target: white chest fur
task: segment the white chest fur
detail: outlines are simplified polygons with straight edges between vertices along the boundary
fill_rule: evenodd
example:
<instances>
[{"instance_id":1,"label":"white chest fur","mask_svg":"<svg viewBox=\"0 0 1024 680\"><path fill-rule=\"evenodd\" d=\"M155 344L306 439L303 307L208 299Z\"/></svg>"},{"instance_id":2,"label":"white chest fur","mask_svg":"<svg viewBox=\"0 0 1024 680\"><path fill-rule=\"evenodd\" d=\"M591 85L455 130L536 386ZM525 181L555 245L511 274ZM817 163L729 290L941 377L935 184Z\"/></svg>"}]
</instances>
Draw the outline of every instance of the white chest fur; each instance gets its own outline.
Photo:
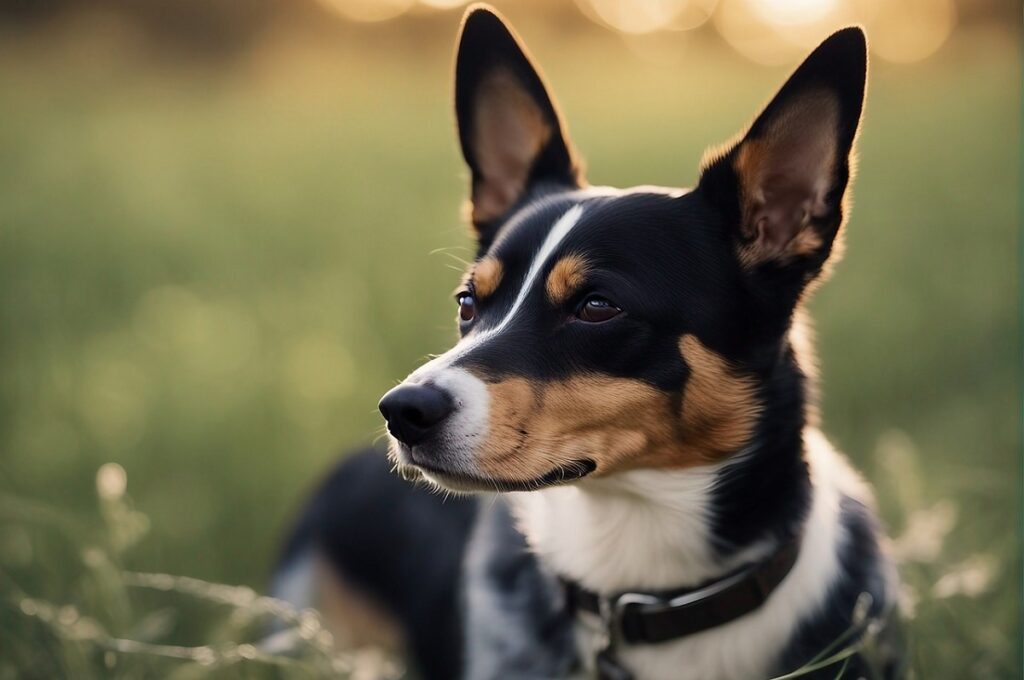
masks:
<instances>
[{"instance_id":1,"label":"white chest fur","mask_svg":"<svg viewBox=\"0 0 1024 680\"><path fill-rule=\"evenodd\" d=\"M536 553L549 567L599 593L688 587L723 574L745 561L763 556L771 546L754 544L725 564L716 558L711 546L709 522L711 484L722 465L679 471L635 471L571 486L513 495L513 506L521 528ZM821 606L834 579L838 577L838 551L844 538L839 515L839 502L843 493L867 500L864 485L816 429L805 432L806 457L811 471L813 497L803 536L800 554L791 572L760 609L733 622L677 641L654 645L620 646L616 654L639 680L748 680L766 677L799 623ZM596 636L581 627L579 637L584 659L592 659Z\"/></svg>"}]
</instances>

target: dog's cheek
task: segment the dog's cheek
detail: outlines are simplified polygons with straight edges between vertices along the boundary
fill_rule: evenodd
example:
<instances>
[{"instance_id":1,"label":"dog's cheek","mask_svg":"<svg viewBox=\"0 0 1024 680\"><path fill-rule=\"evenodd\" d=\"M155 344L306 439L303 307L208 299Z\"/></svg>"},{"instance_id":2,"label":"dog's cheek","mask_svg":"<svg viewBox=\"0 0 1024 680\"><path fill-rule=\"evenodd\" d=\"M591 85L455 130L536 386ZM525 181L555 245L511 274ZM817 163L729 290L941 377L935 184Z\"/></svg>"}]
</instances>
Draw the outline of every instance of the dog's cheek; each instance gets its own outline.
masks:
<instances>
[{"instance_id":1,"label":"dog's cheek","mask_svg":"<svg viewBox=\"0 0 1024 680\"><path fill-rule=\"evenodd\" d=\"M680 350L691 372L679 404L671 395L638 380L600 376L582 376L562 381L540 382L518 377L488 384L489 410L486 440L476 445L476 464L482 473L501 479L516 480L533 478L583 458L596 462L595 477L625 470L643 468L683 468L712 463L739 450L751 440L760 412L754 379L737 373L725 359L703 345L695 336L687 335L680 340Z\"/></svg>"},{"instance_id":2,"label":"dog's cheek","mask_svg":"<svg viewBox=\"0 0 1024 680\"><path fill-rule=\"evenodd\" d=\"M606 377L579 377L551 387L545 393L545 405L550 405L550 425L567 434L563 437L572 453L572 459L588 458L598 464L594 474L601 475L642 464L643 459L665 449L665 444L670 440L673 420L668 395L638 380Z\"/></svg>"},{"instance_id":3,"label":"dog's cheek","mask_svg":"<svg viewBox=\"0 0 1024 680\"><path fill-rule=\"evenodd\" d=\"M680 339L680 351L690 371L682 396L681 418L684 439L687 445L705 452L705 457L717 459L740 450L750 442L761 411L756 382L752 377L739 374L726 359L708 348L697 337L687 334Z\"/></svg>"},{"instance_id":4,"label":"dog's cheek","mask_svg":"<svg viewBox=\"0 0 1024 680\"><path fill-rule=\"evenodd\" d=\"M488 385L489 409L488 438L477 448L476 465L486 474L502 479L527 479L543 475L558 467L583 459L595 461L597 475L638 467L686 465L695 457L679 451L679 419L668 394L639 381L601 376L582 376L563 381L536 382L521 378L510 379Z\"/></svg>"}]
</instances>

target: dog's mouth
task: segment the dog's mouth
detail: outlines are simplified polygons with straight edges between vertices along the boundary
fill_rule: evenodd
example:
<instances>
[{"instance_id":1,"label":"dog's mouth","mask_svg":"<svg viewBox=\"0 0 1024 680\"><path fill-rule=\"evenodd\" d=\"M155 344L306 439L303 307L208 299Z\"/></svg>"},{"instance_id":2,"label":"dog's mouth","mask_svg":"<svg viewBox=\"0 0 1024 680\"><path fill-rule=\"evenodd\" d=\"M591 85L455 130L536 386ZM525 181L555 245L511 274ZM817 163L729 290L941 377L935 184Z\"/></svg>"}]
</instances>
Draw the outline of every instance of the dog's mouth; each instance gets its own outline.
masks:
<instances>
[{"instance_id":1,"label":"dog's mouth","mask_svg":"<svg viewBox=\"0 0 1024 680\"><path fill-rule=\"evenodd\" d=\"M596 463L590 459L579 459L557 467L540 476L523 480L502 479L451 470L433 463L424 463L417 461L403 464L402 467L409 467L446 489L465 492L482 491L512 492L531 491L570 483L582 479L596 470Z\"/></svg>"}]
</instances>

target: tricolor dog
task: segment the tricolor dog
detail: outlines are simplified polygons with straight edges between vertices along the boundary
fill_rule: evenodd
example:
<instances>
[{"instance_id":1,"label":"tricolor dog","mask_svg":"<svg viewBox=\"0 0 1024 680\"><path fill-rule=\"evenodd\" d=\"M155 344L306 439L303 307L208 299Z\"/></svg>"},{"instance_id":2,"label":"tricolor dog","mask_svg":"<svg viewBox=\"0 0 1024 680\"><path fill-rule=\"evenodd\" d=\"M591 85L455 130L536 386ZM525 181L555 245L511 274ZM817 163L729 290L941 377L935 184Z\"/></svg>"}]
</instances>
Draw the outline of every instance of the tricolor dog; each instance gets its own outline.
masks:
<instances>
[{"instance_id":1,"label":"tricolor dog","mask_svg":"<svg viewBox=\"0 0 1024 680\"><path fill-rule=\"evenodd\" d=\"M318 493L296 531L277 577L278 592L302 604L318 604L312 568L359 601L360 615L405 648L423 678L476 680L590 677L647 680L759 680L803 669L812 678L896 677L900 672L899 644L882 622L893 618L898 584L873 512L870 490L817 428L814 361L803 305L836 256L848 206L853 147L862 113L867 67L865 36L857 27L838 31L815 49L740 137L706 155L693 189L641 186L625 189L589 185L547 84L514 31L489 8L473 7L463 22L455 69L455 101L460 145L471 175L471 218L479 252L455 293L460 341L415 371L379 401L390 435L390 461L419 487L392 475L382 454L366 453L342 465ZM880 650L870 662L857 645L870 632ZM441 494L436 490L490 494L485 498Z\"/></svg>"}]
</instances>

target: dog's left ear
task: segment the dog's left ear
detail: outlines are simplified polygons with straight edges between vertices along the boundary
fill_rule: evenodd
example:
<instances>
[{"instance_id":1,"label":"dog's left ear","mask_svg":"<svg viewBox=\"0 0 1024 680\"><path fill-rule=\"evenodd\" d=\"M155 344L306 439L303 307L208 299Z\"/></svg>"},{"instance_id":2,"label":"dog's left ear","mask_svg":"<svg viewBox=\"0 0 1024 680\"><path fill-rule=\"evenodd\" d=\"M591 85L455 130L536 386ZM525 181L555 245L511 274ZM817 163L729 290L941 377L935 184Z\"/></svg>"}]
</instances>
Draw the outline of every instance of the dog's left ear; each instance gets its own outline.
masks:
<instances>
[{"instance_id":1,"label":"dog's left ear","mask_svg":"<svg viewBox=\"0 0 1024 680\"><path fill-rule=\"evenodd\" d=\"M861 28L845 28L826 39L797 69L736 145L706 163L698 186L725 213L732 229L740 264L747 270L796 272L803 282L816 275L829 255L843 218L843 201L850 178L852 149L862 112L867 70L866 40Z\"/></svg>"},{"instance_id":2,"label":"dog's left ear","mask_svg":"<svg viewBox=\"0 0 1024 680\"><path fill-rule=\"evenodd\" d=\"M467 11L462 26L455 66L455 105L462 153L472 173L472 221L483 248L491 240L502 218L535 182L548 181L576 187L580 182L580 170L556 105L541 75L513 30L494 9L478 4Z\"/></svg>"}]
</instances>

